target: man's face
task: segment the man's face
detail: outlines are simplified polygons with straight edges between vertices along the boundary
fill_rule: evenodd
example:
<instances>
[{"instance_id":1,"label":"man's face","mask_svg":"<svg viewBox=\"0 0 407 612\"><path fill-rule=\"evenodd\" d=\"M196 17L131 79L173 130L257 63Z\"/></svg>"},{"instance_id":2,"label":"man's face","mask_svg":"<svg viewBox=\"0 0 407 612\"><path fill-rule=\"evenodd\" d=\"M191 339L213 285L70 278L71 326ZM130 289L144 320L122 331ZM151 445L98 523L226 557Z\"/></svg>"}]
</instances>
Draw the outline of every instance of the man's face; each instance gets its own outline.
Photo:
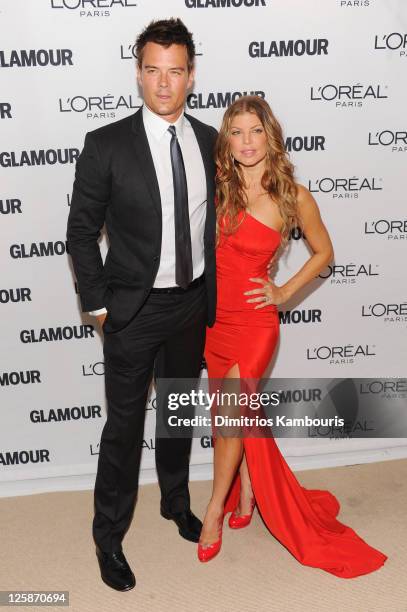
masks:
<instances>
[{"instance_id":1,"label":"man's face","mask_svg":"<svg viewBox=\"0 0 407 612\"><path fill-rule=\"evenodd\" d=\"M137 78L143 92L144 102L152 111L161 116L169 122L174 122L180 115L184 107L188 89L193 85L194 71L188 72L187 51L184 45L173 44L166 48L156 43L148 42L144 48L141 68L137 67Z\"/></svg>"}]
</instances>

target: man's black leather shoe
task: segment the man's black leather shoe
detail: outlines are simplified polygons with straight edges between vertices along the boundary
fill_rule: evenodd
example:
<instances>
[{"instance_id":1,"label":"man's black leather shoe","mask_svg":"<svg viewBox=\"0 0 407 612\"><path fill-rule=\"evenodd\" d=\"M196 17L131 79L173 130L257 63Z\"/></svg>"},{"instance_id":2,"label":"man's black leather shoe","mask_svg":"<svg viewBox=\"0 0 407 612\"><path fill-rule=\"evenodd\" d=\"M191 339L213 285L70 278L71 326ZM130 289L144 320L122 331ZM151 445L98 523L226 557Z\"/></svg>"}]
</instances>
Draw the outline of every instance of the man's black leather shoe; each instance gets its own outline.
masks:
<instances>
[{"instance_id":1,"label":"man's black leather shoe","mask_svg":"<svg viewBox=\"0 0 407 612\"><path fill-rule=\"evenodd\" d=\"M97 546L96 553L100 568L102 580L110 587L119 591L127 591L135 587L136 581L135 577L122 551L109 553L101 551Z\"/></svg>"},{"instance_id":2,"label":"man's black leather shoe","mask_svg":"<svg viewBox=\"0 0 407 612\"><path fill-rule=\"evenodd\" d=\"M178 527L180 535L186 540L198 543L202 527L202 522L189 510L173 513L167 511L161 507L161 516L169 520L173 520Z\"/></svg>"}]
</instances>

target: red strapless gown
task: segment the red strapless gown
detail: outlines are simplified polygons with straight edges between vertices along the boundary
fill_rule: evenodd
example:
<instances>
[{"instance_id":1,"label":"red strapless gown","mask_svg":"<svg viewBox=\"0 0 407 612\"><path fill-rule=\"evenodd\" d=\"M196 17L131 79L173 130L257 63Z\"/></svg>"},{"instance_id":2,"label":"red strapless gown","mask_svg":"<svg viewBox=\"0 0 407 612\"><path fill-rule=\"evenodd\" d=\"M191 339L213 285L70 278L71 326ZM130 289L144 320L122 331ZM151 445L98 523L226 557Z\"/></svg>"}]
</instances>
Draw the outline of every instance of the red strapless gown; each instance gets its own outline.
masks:
<instances>
[{"instance_id":1,"label":"red strapless gown","mask_svg":"<svg viewBox=\"0 0 407 612\"><path fill-rule=\"evenodd\" d=\"M277 445L272 437L246 437L244 441L244 448L252 485L258 509L268 529L293 555L301 563L308 566L320 568L339 577L350 578L369 573L381 567L388 557L369 545L350 528L336 519L340 506L334 495L327 491L305 489L298 481L281 454ZM280 244L280 234L248 214L244 218L241 213L242 222L235 234L222 238L216 252L217 264L217 309L215 326L207 329L205 353L209 378L221 379L234 364L238 364L241 378L260 379L270 361L279 336L278 310L274 304L254 311L255 303L248 303L244 291L261 286L247 279L255 277L267 278L266 266ZM237 473L225 504L225 514L234 510L238 503L240 492L240 478Z\"/></svg>"}]
</instances>

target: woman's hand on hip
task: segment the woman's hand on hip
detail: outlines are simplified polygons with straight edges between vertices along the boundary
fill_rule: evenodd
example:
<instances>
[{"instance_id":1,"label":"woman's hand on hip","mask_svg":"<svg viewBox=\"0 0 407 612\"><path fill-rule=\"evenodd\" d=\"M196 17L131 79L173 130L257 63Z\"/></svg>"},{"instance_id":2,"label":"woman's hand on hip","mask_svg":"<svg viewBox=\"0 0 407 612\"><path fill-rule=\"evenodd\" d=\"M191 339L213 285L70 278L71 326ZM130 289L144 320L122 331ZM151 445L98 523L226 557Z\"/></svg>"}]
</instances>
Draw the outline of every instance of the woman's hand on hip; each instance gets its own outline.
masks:
<instances>
[{"instance_id":1,"label":"woman's hand on hip","mask_svg":"<svg viewBox=\"0 0 407 612\"><path fill-rule=\"evenodd\" d=\"M283 303L287 300L284 289L275 285L272 281L267 281L261 278L249 278L250 281L261 284L261 287L244 292L244 295L249 296L256 296L246 300L250 303L257 303L254 309L259 309L272 304L277 306Z\"/></svg>"}]
</instances>

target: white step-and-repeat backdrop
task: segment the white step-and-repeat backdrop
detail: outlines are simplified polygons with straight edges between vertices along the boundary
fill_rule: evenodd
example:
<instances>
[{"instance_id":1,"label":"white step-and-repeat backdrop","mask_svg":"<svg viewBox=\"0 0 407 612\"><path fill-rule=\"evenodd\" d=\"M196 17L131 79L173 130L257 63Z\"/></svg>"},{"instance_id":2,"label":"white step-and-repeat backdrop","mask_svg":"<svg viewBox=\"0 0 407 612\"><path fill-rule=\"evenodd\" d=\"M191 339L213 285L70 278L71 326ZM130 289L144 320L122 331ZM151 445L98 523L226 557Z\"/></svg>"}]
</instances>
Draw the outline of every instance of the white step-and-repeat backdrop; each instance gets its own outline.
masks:
<instances>
[{"instance_id":1,"label":"white step-and-repeat backdrop","mask_svg":"<svg viewBox=\"0 0 407 612\"><path fill-rule=\"evenodd\" d=\"M75 166L86 132L133 113L142 103L136 83L133 45L137 34L150 20L179 15L193 33L198 54L196 83L188 99L188 112L218 128L226 106L243 93L254 93L267 99L284 127L287 148L296 167L297 178L313 192L334 242L336 261L302 295L282 309L280 344L271 370L273 377L322 378L374 377L373 391L382 390L384 377L405 377L407 304L405 262L407 230L405 185L407 150L407 124L405 107L407 96L407 6L405 0L76 0L0 0L0 294L1 332L0 373L0 478L4 494L13 494L15 484L30 479L32 488L51 477L56 489L67 476L88 475L89 484L94 479L100 435L106 417L101 336L92 318L81 315L66 243L66 225ZM292 465L307 466L347 462L369 460L379 448L387 457L393 448L404 448L402 439L335 440L327 439L279 440L280 445ZM294 235L287 254L279 261L276 282L283 281L300 267L309 253L300 235ZM154 401L148 402L141 481L154 478ZM191 475L211 477L212 451L208 439L194 439Z\"/></svg>"}]
</instances>

